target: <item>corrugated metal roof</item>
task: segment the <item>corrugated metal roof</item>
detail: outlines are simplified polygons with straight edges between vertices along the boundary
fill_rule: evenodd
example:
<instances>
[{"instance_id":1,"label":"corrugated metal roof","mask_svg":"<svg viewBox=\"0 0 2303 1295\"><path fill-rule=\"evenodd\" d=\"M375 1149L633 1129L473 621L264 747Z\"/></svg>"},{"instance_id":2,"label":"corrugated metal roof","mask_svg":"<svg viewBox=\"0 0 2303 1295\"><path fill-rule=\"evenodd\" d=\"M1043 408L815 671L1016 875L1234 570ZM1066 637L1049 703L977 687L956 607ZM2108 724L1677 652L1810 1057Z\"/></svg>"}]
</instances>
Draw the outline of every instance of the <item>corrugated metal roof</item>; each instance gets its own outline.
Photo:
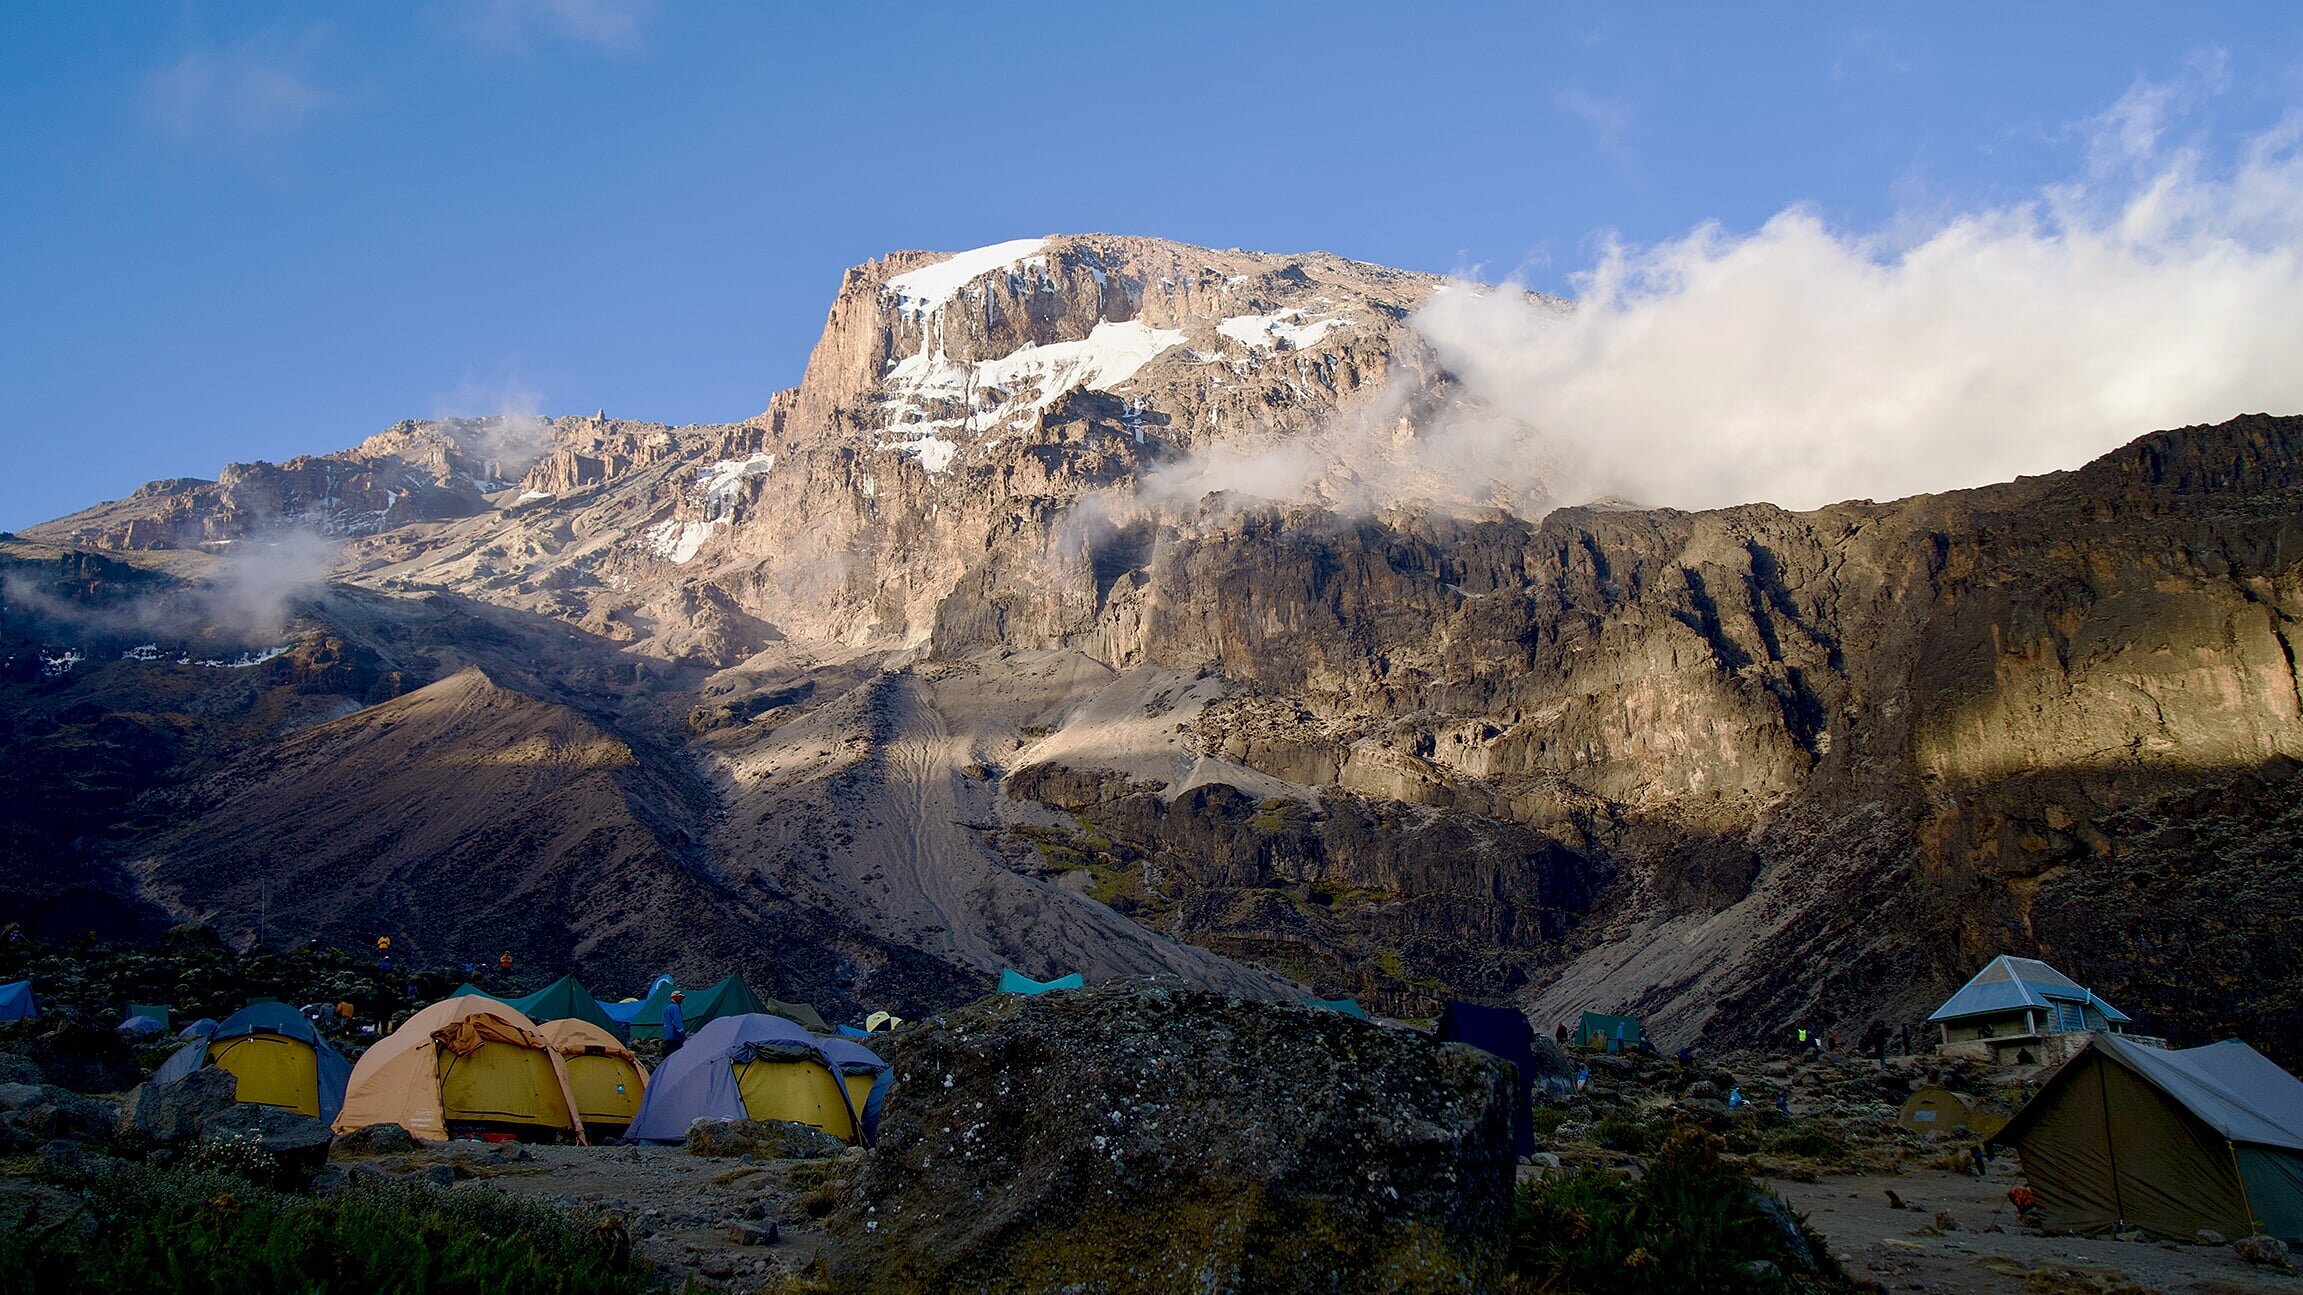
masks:
<instances>
[{"instance_id":1,"label":"corrugated metal roof","mask_svg":"<svg viewBox=\"0 0 2303 1295\"><path fill-rule=\"evenodd\" d=\"M2131 1019L2049 965L2039 960L2002 955L1988 964L1928 1018L1930 1023L2029 1008L2050 1009L2055 1001L2091 1004L2109 1020L2124 1025Z\"/></svg>"}]
</instances>

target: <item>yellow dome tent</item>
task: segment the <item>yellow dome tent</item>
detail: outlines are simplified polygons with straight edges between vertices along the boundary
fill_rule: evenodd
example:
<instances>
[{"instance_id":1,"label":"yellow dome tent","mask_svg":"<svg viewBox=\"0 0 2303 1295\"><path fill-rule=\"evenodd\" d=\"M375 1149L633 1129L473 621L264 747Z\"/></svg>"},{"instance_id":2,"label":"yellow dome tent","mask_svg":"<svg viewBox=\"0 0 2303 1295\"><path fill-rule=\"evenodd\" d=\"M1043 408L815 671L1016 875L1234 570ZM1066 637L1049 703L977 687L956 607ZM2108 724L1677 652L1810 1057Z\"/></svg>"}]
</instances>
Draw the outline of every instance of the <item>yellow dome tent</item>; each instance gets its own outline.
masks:
<instances>
[{"instance_id":1,"label":"yellow dome tent","mask_svg":"<svg viewBox=\"0 0 2303 1295\"><path fill-rule=\"evenodd\" d=\"M624 1044L593 1023L574 1017L540 1023L537 1029L560 1054L580 1116L589 1134L601 1137L620 1136L641 1107L648 1073Z\"/></svg>"},{"instance_id":2,"label":"yellow dome tent","mask_svg":"<svg viewBox=\"0 0 2303 1295\"><path fill-rule=\"evenodd\" d=\"M427 1006L365 1053L354 1068L334 1130L341 1135L371 1124L396 1122L420 1140L441 1141L462 1130L521 1133L566 1132L585 1143L576 1101L561 1055L526 1016L499 1001L481 996L460 996Z\"/></svg>"}]
</instances>

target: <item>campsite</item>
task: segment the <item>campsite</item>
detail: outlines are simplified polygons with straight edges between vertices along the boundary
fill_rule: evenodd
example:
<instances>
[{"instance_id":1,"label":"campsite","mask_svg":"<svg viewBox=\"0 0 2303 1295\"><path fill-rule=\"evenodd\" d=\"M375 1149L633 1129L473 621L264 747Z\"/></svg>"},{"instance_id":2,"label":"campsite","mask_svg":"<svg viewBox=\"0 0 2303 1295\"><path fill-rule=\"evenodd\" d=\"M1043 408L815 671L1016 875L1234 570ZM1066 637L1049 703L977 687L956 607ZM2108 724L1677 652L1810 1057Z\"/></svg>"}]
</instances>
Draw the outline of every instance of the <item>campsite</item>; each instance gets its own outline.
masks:
<instances>
[{"instance_id":1,"label":"campsite","mask_svg":"<svg viewBox=\"0 0 2303 1295\"><path fill-rule=\"evenodd\" d=\"M2004 1066L1936 1039L1911 1053L1821 1046L1666 1056L1635 1017L1590 1013L1564 1046L1518 1013L1458 1002L1420 1031L1338 999L1270 1007L1148 983L1077 986L1015 974L979 1003L920 1022L811 1029L729 974L689 993L670 976L604 1001L572 977L458 990L367 1020L261 1000L231 1012L205 997L167 1004L185 1039L112 1028L159 983L244 993L247 972L304 977L376 978L361 956L334 951L241 956L186 930L162 952L12 947L33 988L29 1016L0 1027L2 1202L14 1237L120 1174L151 1174L140 1190L240 1173L285 1212L322 1200L499 1201L537 1229L565 1219L575 1251L606 1264L599 1289L894 1290L857 1266L957 1274L1037 1271L1029 1245L939 1223L962 1198L999 1198L1012 1227L1108 1237L1064 1262L1143 1269L1176 1243L1171 1233L1141 1244L1079 1202L1112 1191L1191 1234L1169 1193L1263 1201L1294 1229L1349 1225L1371 1238L1348 1261L1364 1277L1416 1250L1401 1218L1473 1219L1507 1237L1582 1193L1633 1191L1695 1157L1698 1212L1776 1198L1791 1242L1734 1261L1758 1289L2303 1291L2303 1280L2232 1245L2251 1208L2275 1234L2299 1232L2302 1085L2238 1042L2175 1050L2084 1031L2063 1068ZM1478 1198L1468 1182L1416 1184L1386 1106L1412 1107L1456 1132L1455 1165L1492 1164L1501 1196ZM1399 1203L1357 1204L1316 1189L1337 1167L1259 1141L1290 1126L1380 1169ZM1413 1066L1489 1058L1450 1104ZM2021 966L2000 999L2057 988L2060 973ZM1542 1261L1588 1290L1593 1256L1556 1251ZM2232 1140L2228 1159L2182 1160L2209 1127ZM1256 1290L1271 1274L1219 1245L1208 1262L1234 1263ZM1268 1204L1279 1181L1313 1193L1301 1207ZM2117 1126L2107 1157L2088 1149L2108 1110ZM666 1055L667 1008L687 1039ZM1150 1180L1128 1169L1139 1158L1168 1168Z\"/></svg>"}]
</instances>

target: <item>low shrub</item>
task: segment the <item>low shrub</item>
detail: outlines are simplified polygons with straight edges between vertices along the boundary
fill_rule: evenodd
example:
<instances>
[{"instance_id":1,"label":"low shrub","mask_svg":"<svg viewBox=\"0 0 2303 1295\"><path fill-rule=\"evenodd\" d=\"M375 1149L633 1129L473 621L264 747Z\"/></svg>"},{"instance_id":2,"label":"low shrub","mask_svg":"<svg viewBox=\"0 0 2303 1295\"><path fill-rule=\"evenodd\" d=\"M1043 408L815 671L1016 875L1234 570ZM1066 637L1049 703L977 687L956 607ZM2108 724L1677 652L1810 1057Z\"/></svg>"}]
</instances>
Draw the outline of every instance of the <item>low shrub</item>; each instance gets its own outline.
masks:
<instances>
[{"instance_id":1,"label":"low shrub","mask_svg":"<svg viewBox=\"0 0 2303 1295\"><path fill-rule=\"evenodd\" d=\"M1635 1181L1595 1167L1529 1180L1520 1185L1505 1240L1505 1260L1514 1290L1642 1292L1849 1291L1852 1287L1818 1238L1735 1165L1722 1159L1723 1140L1692 1125L1680 1125L1664 1137L1644 1177Z\"/></svg>"},{"instance_id":2,"label":"low shrub","mask_svg":"<svg viewBox=\"0 0 2303 1295\"><path fill-rule=\"evenodd\" d=\"M419 1291L434 1295L485 1295L506 1291L575 1295L645 1291L652 1275L631 1253L629 1241L613 1224L592 1225L544 1206L485 1190L437 1191L419 1185L356 1179L338 1194L315 1198L276 1193L235 1174L208 1169L127 1166L100 1175L88 1185L76 1210L60 1217L28 1213L0 1232L0 1269L26 1294L104 1290L246 1295L320 1290Z\"/></svg>"}]
</instances>

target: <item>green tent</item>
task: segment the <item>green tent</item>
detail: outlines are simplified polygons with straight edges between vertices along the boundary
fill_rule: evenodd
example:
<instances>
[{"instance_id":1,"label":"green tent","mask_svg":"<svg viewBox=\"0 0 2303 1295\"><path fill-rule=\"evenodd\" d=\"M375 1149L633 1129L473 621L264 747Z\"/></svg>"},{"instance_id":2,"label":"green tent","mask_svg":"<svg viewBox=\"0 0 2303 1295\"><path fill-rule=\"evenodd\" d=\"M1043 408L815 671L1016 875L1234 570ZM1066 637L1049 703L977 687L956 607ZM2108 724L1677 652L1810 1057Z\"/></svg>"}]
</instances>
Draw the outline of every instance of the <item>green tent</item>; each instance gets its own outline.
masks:
<instances>
[{"instance_id":1,"label":"green tent","mask_svg":"<svg viewBox=\"0 0 2303 1295\"><path fill-rule=\"evenodd\" d=\"M731 975L711 987L686 993L683 1002L683 1014L686 1026L691 1035L702 1026L722 1017L769 1013L770 1009L748 986L739 975ZM660 1029L661 1016L659 1012L658 1023Z\"/></svg>"},{"instance_id":2,"label":"green tent","mask_svg":"<svg viewBox=\"0 0 2303 1295\"><path fill-rule=\"evenodd\" d=\"M832 1034L832 1026L809 1004L788 1002L771 998L762 1000L767 1012L790 1020L820 1034Z\"/></svg>"},{"instance_id":3,"label":"green tent","mask_svg":"<svg viewBox=\"0 0 2303 1295\"><path fill-rule=\"evenodd\" d=\"M1576 1042L1583 1047L1618 1052L1633 1049L1645 1034L1637 1018L1586 1011L1582 1013L1580 1025L1576 1035Z\"/></svg>"},{"instance_id":4,"label":"green tent","mask_svg":"<svg viewBox=\"0 0 2303 1295\"><path fill-rule=\"evenodd\" d=\"M2046 1225L2083 1233L2131 1226L2165 1237L2188 1240L2203 1228L2234 1236L2263 1232L2292 1241L2303 1240L2303 1083L2237 1039L2183 1050L2154 1049L2106 1032L2095 1035L1992 1140L2016 1147Z\"/></svg>"},{"instance_id":5,"label":"green tent","mask_svg":"<svg viewBox=\"0 0 2303 1295\"><path fill-rule=\"evenodd\" d=\"M541 989L525 997L500 999L536 1023L564 1019L579 1019L600 1027L619 1039L629 1039L627 1027L603 1010L593 995L571 976L564 976Z\"/></svg>"}]
</instances>

